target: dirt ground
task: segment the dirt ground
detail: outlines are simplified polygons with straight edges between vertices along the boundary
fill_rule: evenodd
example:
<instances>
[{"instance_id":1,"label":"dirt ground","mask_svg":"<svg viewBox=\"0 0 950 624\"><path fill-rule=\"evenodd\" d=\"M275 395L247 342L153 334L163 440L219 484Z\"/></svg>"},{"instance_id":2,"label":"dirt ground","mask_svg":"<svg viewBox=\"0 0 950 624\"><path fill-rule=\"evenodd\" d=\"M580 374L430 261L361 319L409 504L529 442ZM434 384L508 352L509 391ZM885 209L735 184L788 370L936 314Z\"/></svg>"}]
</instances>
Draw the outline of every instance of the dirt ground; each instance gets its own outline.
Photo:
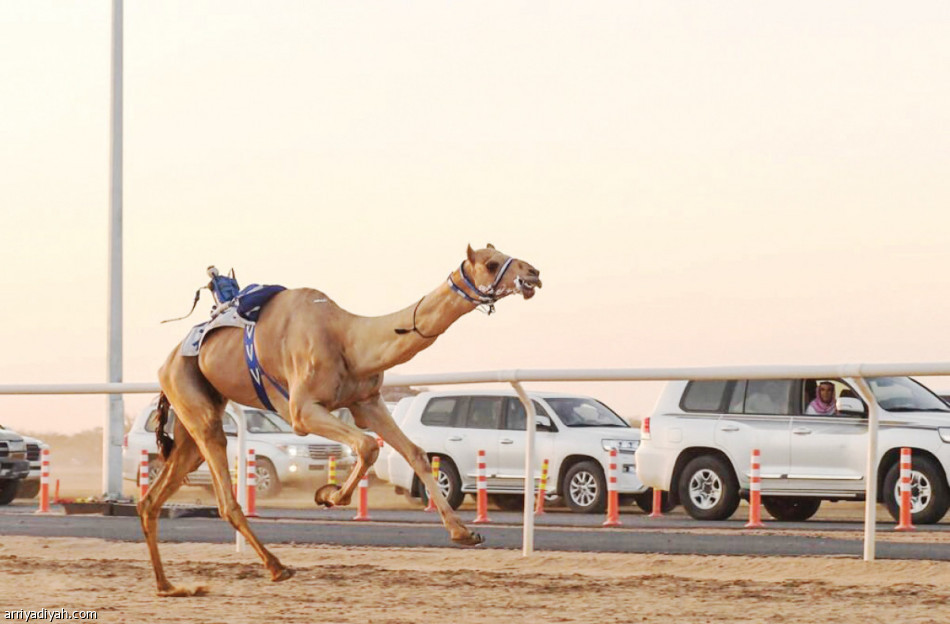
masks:
<instances>
[{"instance_id":1,"label":"dirt ground","mask_svg":"<svg viewBox=\"0 0 950 624\"><path fill-rule=\"evenodd\" d=\"M944 623L950 621L950 561L880 561L869 563L850 557L739 557L540 552L524 559L519 551L451 548L418 549L275 546L272 551L298 574L289 581L273 584L253 552L235 554L233 545L162 543L161 550L171 582L189 587L208 586L208 595L189 598L157 598L145 544L74 538L1 537L0 542L0 612L47 609L94 610L100 622L187 622L204 623L261 622L396 623L593 622L772 622ZM58 443L54 450L53 479L60 478L61 497L97 496L101 486L100 455L90 442ZM411 503L380 482L370 489L370 508L409 508ZM312 489L286 489L278 498L261 501L262 506L312 506ZM825 505L817 518L861 520L863 506L855 502ZM184 487L172 502L214 503L212 496L201 487ZM920 539L923 535L879 533L879 539ZM926 539L941 543L950 537L931 532ZM861 535L836 533L834 537L861 540ZM125 493L135 493L130 482Z\"/></svg>"},{"instance_id":2,"label":"dirt ground","mask_svg":"<svg viewBox=\"0 0 950 624\"><path fill-rule=\"evenodd\" d=\"M38 609L96 610L100 622L180 622L207 623L280 622L385 623L458 622L462 623L527 622L602 623L625 622L781 622L944 623L950 619L950 562L879 561L869 564L853 558L762 558L567 553L547 552L524 558L517 551L468 549L405 549L278 546L273 552L298 572L294 578L279 584L272 584L253 553L237 554L231 545L162 544L162 550L172 582L191 587L207 585L208 595L189 598L157 598L144 545L88 539L7 537L0 547L0 606L1 610Z\"/></svg>"}]
</instances>

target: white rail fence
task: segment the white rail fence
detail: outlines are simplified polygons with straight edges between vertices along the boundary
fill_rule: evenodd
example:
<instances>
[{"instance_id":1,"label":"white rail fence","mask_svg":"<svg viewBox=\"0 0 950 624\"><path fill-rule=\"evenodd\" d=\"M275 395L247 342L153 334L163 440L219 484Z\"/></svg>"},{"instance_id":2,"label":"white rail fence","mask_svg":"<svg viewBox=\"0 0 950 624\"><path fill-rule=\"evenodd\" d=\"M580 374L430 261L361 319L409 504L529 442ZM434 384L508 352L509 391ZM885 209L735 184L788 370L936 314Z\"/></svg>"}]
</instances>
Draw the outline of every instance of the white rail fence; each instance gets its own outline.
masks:
<instances>
[{"instance_id":1,"label":"white rail fence","mask_svg":"<svg viewBox=\"0 0 950 624\"><path fill-rule=\"evenodd\" d=\"M920 363L887 363L789 366L782 365L646 368L590 369L518 369L490 371L386 376L384 386L419 386L506 383L512 385L525 407L527 428L525 451L525 500L523 528L523 555L533 552L534 536L534 464L535 411L521 383L534 382L584 382L816 378L853 378L856 383L856 390L869 407L865 501L864 560L875 560L877 479L867 477L876 474L879 408L864 378L895 376L950 376L950 362L924 362ZM0 385L0 395L113 394L158 393L158 383L91 383L87 384L34 384ZM238 491L242 500L246 493L246 462L239 462ZM239 428L238 457L245 456L244 426Z\"/></svg>"}]
</instances>

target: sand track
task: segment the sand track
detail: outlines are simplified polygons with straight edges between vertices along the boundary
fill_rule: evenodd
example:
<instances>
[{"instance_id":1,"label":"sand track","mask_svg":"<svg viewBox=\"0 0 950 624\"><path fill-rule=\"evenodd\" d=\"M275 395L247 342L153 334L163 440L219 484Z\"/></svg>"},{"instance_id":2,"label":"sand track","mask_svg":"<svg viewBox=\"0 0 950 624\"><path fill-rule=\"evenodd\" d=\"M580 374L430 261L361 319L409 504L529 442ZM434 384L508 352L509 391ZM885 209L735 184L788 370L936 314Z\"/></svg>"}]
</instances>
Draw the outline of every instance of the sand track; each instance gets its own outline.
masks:
<instances>
[{"instance_id":1,"label":"sand track","mask_svg":"<svg viewBox=\"0 0 950 624\"><path fill-rule=\"evenodd\" d=\"M422 622L789 622L950 622L950 562L879 561L872 564L850 558L713 557L568 553L538 553L526 560L513 550L397 549L278 546L273 551L298 574L288 582L272 584L253 553L237 554L229 544L162 544L170 580L187 586L208 585L211 594L197 598L157 598L144 545L91 539L5 537L0 548L0 610L58 608L98 610L100 622L323 622L412 624Z\"/></svg>"}]
</instances>

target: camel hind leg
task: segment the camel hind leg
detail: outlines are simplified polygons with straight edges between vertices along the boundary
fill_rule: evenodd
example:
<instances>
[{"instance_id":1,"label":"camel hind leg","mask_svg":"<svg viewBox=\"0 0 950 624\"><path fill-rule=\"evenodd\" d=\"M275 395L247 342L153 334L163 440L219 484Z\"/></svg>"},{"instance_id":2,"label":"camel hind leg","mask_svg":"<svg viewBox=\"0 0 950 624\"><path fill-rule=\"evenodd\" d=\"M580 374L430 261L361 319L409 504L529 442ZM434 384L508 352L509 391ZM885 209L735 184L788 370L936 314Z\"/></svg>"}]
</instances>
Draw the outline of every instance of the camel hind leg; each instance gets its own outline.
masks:
<instances>
[{"instance_id":1,"label":"camel hind leg","mask_svg":"<svg viewBox=\"0 0 950 624\"><path fill-rule=\"evenodd\" d=\"M219 425L216 429L205 431L205 436L196 440L208 464L212 475L216 499L220 516L225 519L246 538L248 542L261 558L266 568L270 571L273 581L277 582L290 578L294 572L281 564L277 557L267 550L252 531L240 506L234 497L226 452L226 437Z\"/></svg>"},{"instance_id":2,"label":"camel hind leg","mask_svg":"<svg viewBox=\"0 0 950 624\"><path fill-rule=\"evenodd\" d=\"M145 536L160 596L179 596L202 595L206 590L202 587L191 589L177 588L170 583L165 575L158 548L158 521L161 507L182 485L186 476L201 464L202 459L194 441L180 424L176 422L175 435L175 444L160 473L138 505L138 509L143 532Z\"/></svg>"},{"instance_id":3,"label":"camel hind leg","mask_svg":"<svg viewBox=\"0 0 950 624\"><path fill-rule=\"evenodd\" d=\"M185 429L209 467L212 476L219 514L244 536L260 557L271 575L273 581L281 581L291 577L294 571L283 566L275 556L263 546L250 527L232 492L227 455L227 440L222 428L222 418L227 401L209 384L198 368L197 358L181 356L174 352L160 370L161 385L176 411L179 424Z\"/></svg>"}]
</instances>

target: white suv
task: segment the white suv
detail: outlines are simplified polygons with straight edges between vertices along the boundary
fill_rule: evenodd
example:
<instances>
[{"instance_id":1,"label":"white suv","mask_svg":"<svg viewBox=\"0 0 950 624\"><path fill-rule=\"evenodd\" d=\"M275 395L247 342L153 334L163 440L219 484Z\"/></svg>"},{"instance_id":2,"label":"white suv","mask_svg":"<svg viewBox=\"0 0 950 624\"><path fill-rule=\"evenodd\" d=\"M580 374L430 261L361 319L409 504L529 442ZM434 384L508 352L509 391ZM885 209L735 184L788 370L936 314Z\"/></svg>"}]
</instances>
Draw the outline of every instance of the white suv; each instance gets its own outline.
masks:
<instances>
[{"instance_id":1,"label":"white suv","mask_svg":"<svg viewBox=\"0 0 950 624\"><path fill-rule=\"evenodd\" d=\"M457 509L466 495L477 492L477 452L486 451L487 490L494 503L504 509L520 509L523 505L525 428L525 408L513 391L443 392L427 392L401 399L392 415L404 432L430 456L440 456L439 485L452 507ZM602 403L589 397L545 392L530 392L537 415L536 454L538 461L536 477L540 476L540 459L549 459L548 493L561 495L572 510L578 512L600 512L606 507L605 471L610 447L618 448L618 490L623 495L646 495L646 489L637 478L634 463L634 453L639 443L639 432ZM412 497L424 497L424 491L408 463L387 444L375 464L377 476L395 485L398 490Z\"/></svg>"},{"instance_id":2,"label":"white suv","mask_svg":"<svg viewBox=\"0 0 950 624\"><path fill-rule=\"evenodd\" d=\"M274 412L242 406L247 425L246 438L247 447L256 450L257 494L263 497L276 495L284 484L302 484L313 485L325 482L328 456L335 456L339 470L344 471L351 468L355 460L349 447L316 435L297 436L287 422ZM125 437L123 452L123 479L137 482L142 449L147 449L149 456L149 480L153 481L162 466L162 460L157 448L155 434L157 419L156 399L139 413ZM227 438L227 454L233 477L237 453L237 421L229 403L223 418L223 428ZM186 484L210 486L212 481L207 464L203 463L187 477ZM172 408L165 430L174 436L175 413Z\"/></svg>"},{"instance_id":3,"label":"white suv","mask_svg":"<svg viewBox=\"0 0 950 624\"><path fill-rule=\"evenodd\" d=\"M858 398L852 378L827 380L835 385L836 409L829 415L805 414L816 393L819 379L796 379L669 382L652 415L641 423L642 442L637 452L637 471L644 484L671 492L693 518L715 520L729 518L748 491L751 450L759 448L762 500L767 511L778 520L799 521L813 517L823 500L864 499L867 456L867 406ZM895 519L899 518L899 448L912 447L912 521L919 524L938 523L950 506L947 471L950 466L950 406L917 381L905 377L868 378L875 400L881 409L876 475L879 496Z\"/></svg>"}]
</instances>

